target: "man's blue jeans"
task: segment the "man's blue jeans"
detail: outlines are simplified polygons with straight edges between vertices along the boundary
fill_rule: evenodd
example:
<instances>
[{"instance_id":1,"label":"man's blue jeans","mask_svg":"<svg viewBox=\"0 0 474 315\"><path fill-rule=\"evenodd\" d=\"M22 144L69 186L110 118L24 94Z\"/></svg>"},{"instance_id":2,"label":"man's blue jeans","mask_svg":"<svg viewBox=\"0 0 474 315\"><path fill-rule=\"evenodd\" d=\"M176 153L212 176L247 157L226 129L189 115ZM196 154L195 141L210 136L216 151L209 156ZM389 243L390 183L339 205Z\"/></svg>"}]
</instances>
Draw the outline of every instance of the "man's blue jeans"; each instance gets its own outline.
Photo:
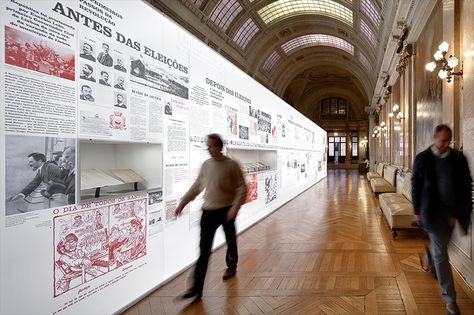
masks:
<instances>
[{"instance_id":1,"label":"man's blue jeans","mask_svg":"<svg viewBox=\"0 0 474 315\"><path fill-rule=\"evenodd\" d=\"M455 303L456 301L456 293L450 264L448 254L448 247L453 230L454 229L447 224L438 224L427 230L431 244L429 249L433 261L431 263L436 271L437 278L441 288L441 292L446 304Z\"/></svg>"}]
</instances>

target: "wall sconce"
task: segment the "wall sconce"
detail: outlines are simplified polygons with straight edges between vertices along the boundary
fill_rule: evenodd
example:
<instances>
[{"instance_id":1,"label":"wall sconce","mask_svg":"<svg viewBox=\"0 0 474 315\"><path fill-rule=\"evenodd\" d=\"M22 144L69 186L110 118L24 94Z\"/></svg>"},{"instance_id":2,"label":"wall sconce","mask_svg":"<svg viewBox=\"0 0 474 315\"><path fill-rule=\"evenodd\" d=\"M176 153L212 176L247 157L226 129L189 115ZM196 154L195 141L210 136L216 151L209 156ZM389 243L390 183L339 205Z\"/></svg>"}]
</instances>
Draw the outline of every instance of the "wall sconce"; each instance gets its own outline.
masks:
<instances>
[{"instance_id":1,"label":"wall sconce","mask_svg":"<svg viewBox=\"0 0 474 315\"><path fill-rule=\"evenodd\" d=\"M387 127L385 123L386 122L381 122L379 125L375 126L373 132L372 136L373 138L380 137L382 133L383 132L387 132Z\"/></svg>"},{"instance_id":2,"label":"wall sconce","mask_svg":"<svg viewBox=\"0 0 474 315\"><path fill-rule=\"evenodd\" d=\"M430 62L431 63L426 64L425 69L432 72L437 68L441 68L440 69L437 76L441 79L447 79L448 84L450 82L453 76L463 76L463 72L462 65L460 71L454 73L454 68L459 64L459 60L454 55L450 55L448 59L446 60L445 56L447 53L449 46L448 42L444 42L439 45L439 49L433 56L435 60Z\"/></svg>"},{"instance_id":3,"label":"wall sconce","mask_svg":"<svg viewBox=\"0 0 474 315\"><path fill-rule=\"evenodd\" d=\"M395 104L392 108L392 112L391 112L387 115L391 118L395 117L400 120L404 119L403 113L400 110L400 106L397 104Z\"/></svg>"}]
</instances>

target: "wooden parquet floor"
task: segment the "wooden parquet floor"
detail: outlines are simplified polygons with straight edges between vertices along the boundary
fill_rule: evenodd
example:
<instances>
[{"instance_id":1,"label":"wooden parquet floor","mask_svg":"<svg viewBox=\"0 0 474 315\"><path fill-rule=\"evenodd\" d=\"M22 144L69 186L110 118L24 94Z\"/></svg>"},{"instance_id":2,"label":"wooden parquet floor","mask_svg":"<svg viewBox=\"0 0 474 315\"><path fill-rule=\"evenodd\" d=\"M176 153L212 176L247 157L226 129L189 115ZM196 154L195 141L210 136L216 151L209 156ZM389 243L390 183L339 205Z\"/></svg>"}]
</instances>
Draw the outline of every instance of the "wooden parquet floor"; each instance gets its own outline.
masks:
<instances>
[{"instance_id":1,"label":"wooden parquet floor","mask_svg":"<svg viewBox=\"0 0 474 315\"><path fill-rule=\"evenodd\" d=\"M174 314L431 314L446 314L437 281L419 267L418 256L428 242L420 232L400 232L397 241L392 240L387 224L379 210L378 200L374 197L366 180L355 171L329 170L326 178L238 237L240 259L237 276L225 282L221 279L225 266L225 247L218 249L211 258L202 301L191 304L181 301L175 301L175 297L184 291L192 270L188 270L126 311L125 315ZM463 314L474 314L474 294L456 277L458 303Z\"/></svg>"}]
</instances>

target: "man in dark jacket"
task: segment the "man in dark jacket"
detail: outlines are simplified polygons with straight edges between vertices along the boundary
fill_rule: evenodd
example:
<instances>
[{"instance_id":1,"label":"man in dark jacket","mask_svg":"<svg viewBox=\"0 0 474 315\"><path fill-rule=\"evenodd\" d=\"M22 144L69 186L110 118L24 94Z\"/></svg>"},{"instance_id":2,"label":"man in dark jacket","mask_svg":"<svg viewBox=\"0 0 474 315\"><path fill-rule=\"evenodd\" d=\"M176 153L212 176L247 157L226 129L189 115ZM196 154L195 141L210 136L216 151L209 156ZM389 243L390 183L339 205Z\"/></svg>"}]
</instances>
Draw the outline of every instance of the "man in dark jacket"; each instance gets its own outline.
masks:
<instances>
[{"instance_id":1,"label":"man in dark jacket","mask_svg":"<svg viewBox=\"0 0 474 315\"><path fill-rule=\"evenodd\" d=\"M440 125L435 128L432 146L417 155L414 162L412 181L412 192L413 206L417 221L428 233L431 243L429 251L432 261L431 263L436 272L436 276L441 287L442 295L445 301L448 314L460 314L456 301L456 294L447 249L456 220L466 234L469 227L472 208L472 201L471 197L472 181L468 164L464 155L460 152L450 148L452 132L448 125Z\"/></svg>"},{"instance_id":2,"label":"man in dark jacket","mask_svg":"<svg viewBox=\"0 0 474 315\"><path fill-rule=\"evenodd\" d=\"M51 182L60 182L61 174L61 169L56 165L48 162L47 164L45 154L35 152L28 155L28 162L29 166L36 174L29 184L25 186L21 192L14 196L7 199L10 201L14 201L28 196L34 191L43 183L47 185Z\"/></svg>"}]
</instances>

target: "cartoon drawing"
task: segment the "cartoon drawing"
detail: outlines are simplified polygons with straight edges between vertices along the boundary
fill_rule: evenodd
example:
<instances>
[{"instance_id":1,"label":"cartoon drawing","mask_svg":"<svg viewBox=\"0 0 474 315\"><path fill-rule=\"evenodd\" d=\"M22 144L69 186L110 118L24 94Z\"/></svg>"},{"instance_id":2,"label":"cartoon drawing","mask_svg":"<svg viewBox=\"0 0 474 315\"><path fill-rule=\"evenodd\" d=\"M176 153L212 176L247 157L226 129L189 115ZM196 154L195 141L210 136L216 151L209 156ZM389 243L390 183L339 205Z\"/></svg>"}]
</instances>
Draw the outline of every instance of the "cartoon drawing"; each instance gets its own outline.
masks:
<instances>
[{"instance_id":1,"label":"cartoon drawing","mask_svg":"<svg viewBox=\"0 0 474 315\"><path fill-rule=\"evenodd\" d=\"M56 217L54 219L54 297L86 283L138 258L146 255L146 226L142 223L146 220L147 198L124 202Z\"/></svg>"},{"instance_id":2,"label":"cartoon drawing","mask_svg":"<svg viewBox=\"0 0 474 315\"><path fill-rule=\"evenodd\" d=\"M115 267L119 267L145 254L146 244L145 236L143 232L143 225L138 219L134 218L130 222L126 229L126 233L123 233L117 226L115 230L115 236L112 232L111 239L115 242L110 246L109 257L112 263L115 263Z\"/></svg>"},{"instance_id":3,"label":"cartoon drawing","mask_svg":"<svg viewBox=\"0 0 474 315\"><path fill-rule=\"evenodd\" d=\"M76 286L105 273L105 271L101 270L100 267L107 263L99 259L93 260L87 256L85 251L78 247L79 237L74 233L70 233L62 240L57 244L56 249L59 257L55 262L57 268L62 274L56 283L56 292L62 293L68 291L71 287L71 282L74 281L76 282L74 286Z\"/></svg>"},{"instance_id":4,"label":"cartoon drawing","mask_svg":"<svg viewBox=\"0 0 474 315\"><path fill-rule=\"evenodd\" d=\"M78 228L84 225L84 222L81 215L78 215L74 217L74 221L72 225L73 228Z\"/></svg>"},{"instance_id":5,"label":"cartoon drawing","mask_svg":"<svg viewBox=\"0 0 474 315\"><path fill-rule=\"evenodd\" d=\"M110 270L115 269L136 259L146 254L146 227L144 223L146 219L146 208L147 204L145 199L135 201L116 204L111 208L111 222L112 228L109 240L109 252Z\"/></svg>"}]
</instances>

